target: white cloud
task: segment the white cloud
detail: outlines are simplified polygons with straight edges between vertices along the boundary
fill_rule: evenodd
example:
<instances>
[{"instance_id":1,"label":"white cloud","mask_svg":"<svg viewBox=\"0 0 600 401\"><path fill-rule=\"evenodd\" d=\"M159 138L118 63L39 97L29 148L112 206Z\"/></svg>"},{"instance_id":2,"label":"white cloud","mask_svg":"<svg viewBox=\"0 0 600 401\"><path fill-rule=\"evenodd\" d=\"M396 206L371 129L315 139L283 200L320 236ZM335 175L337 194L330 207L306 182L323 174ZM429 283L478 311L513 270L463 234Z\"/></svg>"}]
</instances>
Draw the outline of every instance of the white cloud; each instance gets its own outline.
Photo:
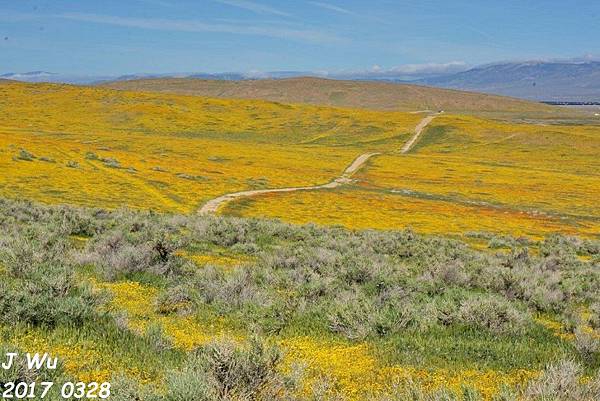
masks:
<instances>
[{"instance_id":1,"label":"white cloud","mask_svg":"<svg viewBox=\"0 0 600 401\"><path fill-rule=\"evenodd\" d=\"M208 23L200 21L190 20L177 20L146 18L123 17L97 14L71 13L57 15L56 17L65 19L111 25L145 29L187 32L208 32L271 37L283 39L290 39L308 42L323 43L331 43L342 42L341 38L333 34L314 30L294 29L283 26L265 26L217 23Z\"/></svg>"},{"instance_id":2,"label":"white cloud","mask_svg":"<svg viewBox=\"0 0 600 401\"><path fill-rule=\"evenodd\" d=\"M332 4L315 1L309 1L309 3L317 7L318 7L339 13L349 15L356 15L355 13L349 10Z\"/></svg>"},{"instance_id":3,"label":"white cloud","mask_svg":"<svg viewBox=\"0 0 600 401\"><path fill-rule=\"evenodd\" d=\"M329 72L326 75L333 77L352 79L361 78L371 78L375 79L396 78L409 80L414 79L418 79L426 76L448 74L455 73L467 70L470 66L466 63L461 61L453 61L446 63L438 63L406 64L389 68L385 68L378 65L375 65L370 68L365 70L361 70Z\"/></svg>"},{"instance_id":4,"label":"white cloud","mask_svg":"<svg viewBox=\"0 0 600 401\"><path fill-rule=\"evenodd\" d=\"M453 61L446 63L435 63L413 64L407 64L394 67L386 71L388 72L406 74L431 74L448 73L457 72L465 70L468 66L464 61Z\"/></svg>"},{"instance_id":5,"label":"white cloud","mask_svg":"<svg viewBox=\"0 0 600 401\"><path fill-rule=\"evenodd\" d=\"M219 3L251 11L260 14L269 14L288 17L291 16L290 14L265 5L246 0L213 0Z\"/></svg>"}]
</instances>

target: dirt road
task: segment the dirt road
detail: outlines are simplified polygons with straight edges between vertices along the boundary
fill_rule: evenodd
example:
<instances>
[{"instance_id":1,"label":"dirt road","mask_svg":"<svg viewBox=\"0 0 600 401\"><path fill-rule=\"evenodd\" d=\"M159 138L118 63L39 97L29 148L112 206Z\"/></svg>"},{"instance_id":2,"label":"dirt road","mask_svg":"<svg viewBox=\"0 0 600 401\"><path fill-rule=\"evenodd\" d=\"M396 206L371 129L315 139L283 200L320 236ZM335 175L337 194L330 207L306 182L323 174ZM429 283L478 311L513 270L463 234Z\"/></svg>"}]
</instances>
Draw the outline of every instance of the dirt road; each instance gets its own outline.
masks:
<instances>
[{"instance_id":1,"label":"dirt road","mask_svg":"<svg viewBox=\"0 0 600 401\"><path fill-rule=\"evenodd\" d=\"M366 153L357 157L344 171L342 175L330 182L322 185L299 187L293 187L273 189L250 190L226 194L208 201L199 211L200 214L211 214L216 213L221 206L233 200L240 198L272 193L281 193L310 190L327 189L335 188L352 182L351 176L357 171L372 157L381 153ZM430 115L422 120L415 128L414 134L408 142L402 148L401 153L405 153L409 151L412 146L425 128L435 117L435 115Z\"/></svg>"},{"instance_id":2,"label":"dirt road","mask_svg":"<svg viewBox=\"0 0 600 401\"><path fill-rule=\"evenodd\" d=\"M430 115L423 119L416 127L414 131L414 135L407 141L401 149L401 153L404 154L409 151L420 136L423 131L433 120L438 115Z\"/></svg>"},{"instance_id":3,"label":"dirt road","mask_svg":"<svg viewBox=\"0 0 600 401\"><path fill-rule=\"evenodd\" d=\"M205 214L216 213L221 206L235 199L270 193L278 193L300 191L307 190L332 189L351 182L351 176L357 171L372 157L380 153L367 153L361 155L354 160L350 166L348 166L342 175L329 183L315 186L295 187L273 189L251 190L227 194L211 200L206 203L199 211L200 214Z\"/></svg>"}]
</instances>

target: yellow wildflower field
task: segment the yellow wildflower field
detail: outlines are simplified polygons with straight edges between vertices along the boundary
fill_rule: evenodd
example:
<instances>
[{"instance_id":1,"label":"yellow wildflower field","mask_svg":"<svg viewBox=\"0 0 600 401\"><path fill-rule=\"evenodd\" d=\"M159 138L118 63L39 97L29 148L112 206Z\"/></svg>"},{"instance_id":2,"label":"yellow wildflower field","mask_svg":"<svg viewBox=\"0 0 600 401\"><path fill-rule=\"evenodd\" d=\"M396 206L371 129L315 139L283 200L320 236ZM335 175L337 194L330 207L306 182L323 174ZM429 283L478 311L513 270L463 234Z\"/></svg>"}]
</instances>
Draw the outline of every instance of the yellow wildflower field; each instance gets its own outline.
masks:
<instances>
[{"instance_id":1,"label":"yellow wildflower field","mask_svg":"<svg viewBox=\"0 0 600 401\"><path fill-rule=\"evenodd\" d=\"M381 149L387 142L405 139L421 117L413 114L339 109L300 105L284 105L261 101L221 100L187 96L126 92L95 88L45 84L1 83L0 88L0 167L3 173L0 179L0 194L7 197L31 199L48 203L63 203L112 208L123 206L164 211L190 212L209 199L225 193L256 188L323 184L337 176L358 154L362 148Z\"/></svg>"},{"instance_id":2,"label":"yellow wildflower field","mask_svg":"<svg viewBox=\"0 0 600 401\"><path fill-rule=\"evenodd\" d=\"M340 225L355 229L397 229L410 228L420 233L451 234L461 234L471 231L499 232L519 236L523 235L534 237L557 232L569 234L595 235L600 228L598 222L579 222L573 223L555 217L534 215L521 211L506 211L498 208L456 204L452 202L413 198L391 193L390 194L353 188L336 191L319 191L264 195L239 203L233 203L225 207L222 212L226 214L241 215L247 217L262 217L275 218L300 224L315 222L325 225Z\"/></svg>"},{"instance_id":3,"label":"yellow wildflower field","mask_svg":"<svg viewBox=\"0 0 600 401\"><path fill-rule=\"evenodd\" d=\"M367 167L356 173L354 186L335 191L292 193L263 196L230 205L222 211L238 215L274 217L299 223L315 222L325 224L339 224L353 228L372 228L395 229L410 227L422 233L461 233L480 230L518 235L538 236L556 232L594 236L600 232L600 210L597 206L597 196L600 191L600 160L596 157L600 152L600 128L591 126L560 126L500 123L471 117L442 115L435 119L408 153L389 152L370 159Z\"/></svg>"}]
</instances>

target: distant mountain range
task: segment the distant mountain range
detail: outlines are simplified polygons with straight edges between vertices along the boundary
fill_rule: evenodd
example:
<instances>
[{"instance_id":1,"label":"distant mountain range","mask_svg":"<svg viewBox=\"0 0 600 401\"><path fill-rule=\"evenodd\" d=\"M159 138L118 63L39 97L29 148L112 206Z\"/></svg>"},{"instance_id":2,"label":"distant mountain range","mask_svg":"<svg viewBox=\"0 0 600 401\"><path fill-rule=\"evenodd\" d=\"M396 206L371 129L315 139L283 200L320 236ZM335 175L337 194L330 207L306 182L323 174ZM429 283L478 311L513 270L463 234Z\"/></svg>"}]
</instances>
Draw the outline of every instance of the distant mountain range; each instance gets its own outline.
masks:
<instances>
[{"instance_id":1,"label":"distant mountain range","mask_svg":"<svg viewBox=\"0 0 600 401\"><path fill-rule=\"evenodd\" d=\"M130 74L118 76L82 75L74 75L60 74L42 71L34 71L23 73L8 73L0 75L0 79L7 79L28 82L44 82L57 83L80 84L94 84L109 81L126 81L144 79L175 78L190 78L212 80L225 80L230 81L239 80L262 79L279 79L304 76L321 76L321 74L316 74L311 72L291 71L280 71L261 73L238 73L234 72L216 73L189 72L187 73L168 73L154 74L150 73Z\"/></svg>"},{"instance_id":2,"label":"distant mountain range","mask_svg":"<svg viewBox=\"0 0 600 401\"><path fill-rule=\"evenodd\" d=\"M17 73L7 73L0 75L0 79L6 79L27 82L43 82L58 83L81 84L90 84L99 81L115 79L114 77L108 76L85 76L61 74L43 71L31 71L33 72Z\"/></svg>"},{"instance_id":3,"label":"distant mountain range","mask_svg":"<svg viewBox=\"0 0 600 401\"><path fill-rule=\"evenodd\" d=\"M161 74L135 74L119 76L73 76L40 71L24 73L11 73L0 75L1 78L31 82L57 82L77 84L91 84L109 81L123 81L159 78L193 78L211 80L234 80L279 79L306 76L336 79L355 80L369 80L393 82L413 83L422 85L502 95L538 101L595 102L600 101L600 61L531 61L490 64L449 74L430 74L425 77L420 77L401 75L396 76L388 71L382 72L328 74L324 73L299 71L280 71L261 73L183 73Z\"/></svg>"},{"instance_id":4,"label":"distant mountain range","mask_svg":"<svg viewBox=\"0 0 600 401\"><path fill-rule=\"evenodd\" d=\"M585 61L583 62L539 62L505 63L488 65L449 75L420 80L415 83L440 87L497 94L533 100L550 101L569 101L573 102L600 101L600 61Z\"/></svg>"}]
</instances>

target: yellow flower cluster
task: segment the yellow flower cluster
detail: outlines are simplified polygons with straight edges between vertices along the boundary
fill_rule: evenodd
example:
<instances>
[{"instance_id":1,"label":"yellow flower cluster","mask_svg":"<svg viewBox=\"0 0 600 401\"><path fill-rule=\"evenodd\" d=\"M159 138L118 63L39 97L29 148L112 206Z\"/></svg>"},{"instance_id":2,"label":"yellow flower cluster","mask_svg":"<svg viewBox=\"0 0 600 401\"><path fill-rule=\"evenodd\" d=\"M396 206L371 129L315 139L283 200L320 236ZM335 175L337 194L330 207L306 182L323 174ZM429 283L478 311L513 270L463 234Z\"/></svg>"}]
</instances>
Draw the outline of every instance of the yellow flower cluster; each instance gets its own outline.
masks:
<instances>
[{"instance_id":1,"label":"yellow flower cluster","mask_svg":"<svg viewBox=\"0 0 600 401\"><path fill-rule=\"evenodd\" d=\"M444 388L458 393L464 385L472 387L481 393L485 400L490 400L504 386L515 386L522 385L537 376L539 372L519 369L507 373L490 370L485 371L471 370L424 369L405 366L381 366L373 356L366 344L351 345L340 343L319 341L308 337L283 339L280 344L286 351L286 367L296 363L306 364L308 377L304 391L308 394L316 381L325 376L332 382L332 391L350 400L360 400L370 394L386 394L398 386L412 382L422 387L424 392L432 392Z\"/></svg>"},{"instance_id":2,"label":"yellow flower cluster","mask_svg":"<svg viewBox=\"0 0 600 401\"><path fill-rule=\"evenodd\" d=\"M226 193L262 187L280 187L322 184L337 176L364 148L383 148L387 139L408 134L421 116L405 113L350 110L302 105L289 106L254 100L227 100L163 94L139 93L60 85L0 83L0 186L0 196L27 198L49 203L63 203L112 208L122 206L176 212L190 212L209 199ZM22 159L21 148L27 152Z\"/></svg>"},{"instance_id":3,"label":"yellow flower cluster","mask_svg":"<svg viewBox=\"0 0 600 401\"><path fill-rule=\"evenodd\" d=\"M564 324L544 316L539 316L534 320L539 324L551 331L556 336L568 341L573 341L575 338L575 334L566 330ZM585 334L589 335L594 338L600 339L600 331L591 327L589 323L590 313L587 308L582 308L579 312L581 325L579 327L583 332Z\"/></svg>"},{"instance_id":4,"label":"yellow flower cluster","mask_svg":"<svg viewBox=\"0 0 600 401\"><path fill-rule=\"evenodd\" d=\"M228 269L249 263L253 261L252 257L245 255L212 254L195 254L181 251L177 253L180 256L190 260L200 267L203 267L207 265L211 265Z\"/></svg>"},{"instance_id":5,"label":"yellow flower cluster","mask_svg":"<svg viewBox=\"0 0 600 401\"><path fill-rule=\"evenodd\" d=\"M159 290L150 286L143 285L139 283L126 281L113 283L94 283L96 288L108 290L113 297L110 303L111 310L115 312L125 312L129 328L141 335L152 325L159 324L168 338L172 341L174 346L185 350L191 350L210 341L214 336L223 334L225 323L224 319L216 319L209 325L203 325L190 316L168 315L159 314L155 310L155 303Z\"/></svg>"},{"instance_id":6,"label":"yellow flower cluster","mask_svg":"<svg viewBox=\"0 0 600 401\"><path fill-rule=\"evenodd\" d=\"M99 382L109 381L114 375L121 372L142 382L148 382L157 379L144 371L121 359L109 352L99 349L97 345L90 341L73 338L67 340L55 338L49 333L40 329L21 329L13 331L7 342L25 352L42 354L47 353L53 357L57 357L62 365L66 374L74 379L86 382L94 381Z\"/></svg>"},{"instance_id":7,"label":"yellow flower cluster","mask_svg":"<svg viewBox=\"0 0 600 401\"><path fill-rule=\"evenodd\" d=\"M239 203L233 202L223 210L224 214L233 213L243 216L277 218L298 223L340 224L350 228L400 229L410 227L421 233L459 234L469 231L485 231L537 238L556 232L573 235L596 236L600 229L600 213L596 200L600 185L600 178L596 173L600 168L600 128L592 126L550 126L502 123L470 117L444 115L435 119L423 133L414 150L407 154L387 153L371 159L367 168L360 170L354 177L357 181L353 187L327 191L302 192L270 194Z\"/></svg>"},{"instance_id":8,"label":"yellow flower cluster","mask_svg":"<svg viewBox=\"0 0 600 401\"><path fill-rule=\"evenodd\" d=\"M465 370L451 371L443 369L423 370L412 367L393 366L381 369L376 380L379 383L394 383L394 385L402 385L410 382L418 384L427 394L442 389L447 389L459 395L464 385L470 387L478 391L482 396L484 400L492 400L504 385L512 388L522 386L539 375L539 372L519 369L506 373L490 370L483 371L475 370ZM389 386L383 386L384 392L389 390Z\"/></svg>"}]
</instances>

